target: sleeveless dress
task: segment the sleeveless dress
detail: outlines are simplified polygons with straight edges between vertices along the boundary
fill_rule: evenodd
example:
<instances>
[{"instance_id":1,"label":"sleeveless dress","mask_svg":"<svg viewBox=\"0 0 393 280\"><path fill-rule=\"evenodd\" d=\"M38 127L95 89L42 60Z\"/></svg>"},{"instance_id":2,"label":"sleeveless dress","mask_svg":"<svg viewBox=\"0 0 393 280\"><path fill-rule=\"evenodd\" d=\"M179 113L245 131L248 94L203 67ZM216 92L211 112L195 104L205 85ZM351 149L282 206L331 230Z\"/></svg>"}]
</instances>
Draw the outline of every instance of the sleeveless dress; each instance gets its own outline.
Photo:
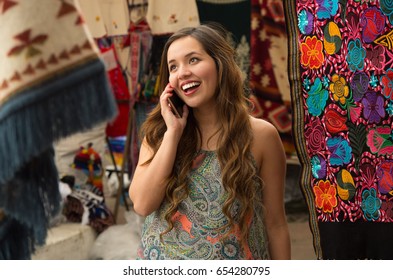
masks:
<instances>
[{"instance_id":1,"label":"sleeveless dress","mask_svg":"<svg viewBox=\"0 0 393 280\"><path fill-rule=\"evenodd\" d=\"M262 209L255 209L253 216L249 218L250 230L247 244L243 245L239 239L239 230L236 225L234 230L220 228L229 222L222 210L227 194L222 185L220 165L215 151L200 151L193 160L193 168L189 175L190 183L190 192L188 197L181 202L174 216L174 228L160 239L160 234L167 229L167 223L163 215L168 204L164 201L160 208L146 218L142 231L142 237L137 253L137 259L150 260L178 260L182 259L207 260L219 259L223 260L238 259L269 259L267 240L263 218ZM233 208L236 221L236 210L239 205L235 204ZM232 231L224 240L220 240L228 231Z\"/></svg>"}]
</instances>

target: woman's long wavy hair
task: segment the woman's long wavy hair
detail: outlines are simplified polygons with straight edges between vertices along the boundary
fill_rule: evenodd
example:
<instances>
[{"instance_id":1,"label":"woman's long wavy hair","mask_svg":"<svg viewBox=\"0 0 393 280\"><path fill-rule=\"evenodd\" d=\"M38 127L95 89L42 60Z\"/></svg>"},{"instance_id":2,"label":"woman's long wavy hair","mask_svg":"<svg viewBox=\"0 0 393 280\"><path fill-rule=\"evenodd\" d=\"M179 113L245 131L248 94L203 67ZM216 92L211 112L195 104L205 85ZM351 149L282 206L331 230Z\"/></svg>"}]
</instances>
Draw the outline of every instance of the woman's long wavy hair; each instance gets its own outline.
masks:
<instances>
[{"instance_id":1,"label":"woman's long wavy hair","mask_svg":"<svg viewBox=\"0 0 393 280\"><path fill-rule=\"evenodd\" d=\"M243 242L247 240L249 229L249 220L255 208L260 209L256 204L261 201L261 192L257 188L256 180L262 180L258 177L251 153L251 146L253 139L253 135L249 118L250 103L247 97L247 90L242 73L235 60L235 51L228 39L226 30L210 24L206 24L193 28L185 28L173 34L165 44L162 55L159 76L159 92L163 91L169 80L169 72L167 64L167 55L168 49L173 42L181 38L189 36L199 41L210 56L214 59L218 73L218 84L215 96L217 105L217 113L220 124L217 153L222 172L222 182L228 195L222 210L228 220L226 227L234 228L235 222L239 226L241 238ZM191 108L186 127L179 143L176 158L176 163L171 176L167 180L166 199L170 206L166 208L165 217L168 223L168 227L164 234L172 230L174 225L172 218L178 208L180 202L186 198L189 192L187 175L189 174L194 156L201 149L201 133ZM150 162L161 145L166 126L161 114L160 104L158 104L148 116L142 127L141 136L146 136L147 143L154 150L154 155L146 163ZM234 202L239 202L240 207L234 217Z\"/></svg>"}]
</instances>

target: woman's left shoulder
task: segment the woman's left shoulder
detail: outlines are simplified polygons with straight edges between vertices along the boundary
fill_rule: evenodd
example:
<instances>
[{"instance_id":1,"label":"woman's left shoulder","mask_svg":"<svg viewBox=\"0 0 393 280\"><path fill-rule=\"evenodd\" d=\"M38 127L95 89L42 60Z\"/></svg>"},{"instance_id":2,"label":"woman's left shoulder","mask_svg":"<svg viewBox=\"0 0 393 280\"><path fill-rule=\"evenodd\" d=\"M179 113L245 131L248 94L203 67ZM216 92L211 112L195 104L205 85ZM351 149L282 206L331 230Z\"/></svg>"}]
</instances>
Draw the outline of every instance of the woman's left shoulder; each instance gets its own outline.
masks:
<instances>
[{"instance_id":1,"label":"woman's left shoulder","mask_svg":"<svg viewBox=\"0 0 393 280\"><path fill-rule=\"evenodd\" d=\"M252 152L256 160L261 166L265 158L269 158L277 156L277 152L281 152L282 148L281 139L277 130L275 126L266 120L260 119L254 117L250 117L251 126L253 133L253 137Z\"/></svg>"},{"instance_id":2,"label":"woman's left shoulder","mask_svg":"<svg viewBox=\"0 0 393 280\"><path fill-rule=\"evenodd\" d=\"M274 125L267 121L262 119L257 118L250 116L251 127L254 135L254 140L258 141L259 140L263 140L267 141L268 139L273 140L280 136L279 135L277 130Z\"/></svg>"}]
</instances>

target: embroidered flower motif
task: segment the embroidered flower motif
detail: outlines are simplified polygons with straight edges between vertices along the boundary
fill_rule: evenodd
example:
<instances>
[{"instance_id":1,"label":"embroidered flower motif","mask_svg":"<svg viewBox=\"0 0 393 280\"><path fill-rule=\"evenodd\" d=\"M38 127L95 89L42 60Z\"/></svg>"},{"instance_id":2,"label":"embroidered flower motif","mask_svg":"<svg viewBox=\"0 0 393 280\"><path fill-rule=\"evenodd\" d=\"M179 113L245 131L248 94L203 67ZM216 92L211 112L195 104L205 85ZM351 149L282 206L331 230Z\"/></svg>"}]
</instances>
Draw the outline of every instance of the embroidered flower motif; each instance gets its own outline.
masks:
<instances>
[{"instance_id":1,"label":"embroidered flower motif","mask_svg":"<svg viewBox=\"0 0 393 280\"><path fill-rule=\"evenodd\" d=\"M346 124L347 118L338 112L335 108L331 107L330 107L325 110L325 116L324 114L326 128L328 132L332 134L336 134L342 131L347 131L348 129L347 125Z\"/></svg>"},{"instance_id":2,"label":"embroidered flower motif","mask_svg":"<svg viewBox=\"0 0 393 280\"><path fill-rule=\"evenodd\" d=\"M317 15L318 19L326 19L330 18L336 14L338 10L338 0L318 0L316 1L318 5Z\"/></svg>"},{"instance_id":3,"label":"embroidered flower motif","mask_svg":"<svg viewBox=\"0 0 393 280\"><path fill-rule=\"evenodd\" d=\"M303 86L307 91L310 90L311 86L311 82L310 82L309 78L306 77L305 79L304 77Z\"/></svg>"},{"instance_id":4,"label":"embroidered flower motif","mask_svg":"<svg viewBox=\"0 0 393 280\"><path fill-rule=\"evenodd\" d=\"M322 41L318 40L316 36L312 36L314 37L307 37L304 43L301 43L300 49L301 53L301 64L312 69L316 69L320 68L324 60L323 48L323 44Z\"/></svg>"},{"instance_id":5,"label":"embroidered flower motif","mask_svg":"<svg viewBox=\"0 0 393 280\"><path fill-rule=\"evenodd\" d=\"M374 154L380 155L393 154L393 144L391 135L392 131L390 127L388 126L385 126L381 127L377 127L369 130L369 132L367 136L367 144L370 149L370 151Z\"/></svg>"},{"instance_id":6,"label":"embroidered flower motif","mask_svg":"<svg viewBox=\"0 0 393 280\"><path fill-rule=\"evenodd\" d=\"M389 18L390 23L393 23L393 2L390 0L380 0L380 8L385 15Z\"/></svg>"},{"instance_id":7,"label":"embroidered flower motif","mask_svg":"<svg viewBox=\"0 0 393 280\"><path fill-rule=\"evenodd\" d=\"M344 77L337 75L339 74L334 74L332 77L332 82L329 87L330 91L333 93L333 97L335 101L340 103L340 105L344 105L346 104L346 100L349 95L349 88L346 82Z\"/></svg>"},{"instance_id":8,"label":"embroidered flower motif","mask_svg":"<svg viewBox=\"0 0 393 280\"><path fill-rule=\"evenodd\" d=\"M352 91L352 96L354 100L354 101L358 102L362 99L368 88L368 85L370 80L367 74L363 72L356 72L353 77L351 83L350 83Z\"/></svg>"},{"instance_id":9,"label":"embroidered flower motif","mask_svg":"<svg viewBox=\"0 0 393 280\"><path fill-rule=\"evenodd\" d=\"M315 196L315 200L316 206L324 212L327 213L331 213L333 212L333 208L337 206L338 203L336 195L336 188L335 186L331 184L329 180L324 181L320 180L317 185L313 186L313 191Z\"/></svg>"},{"instance_id":10,"label":"embroidered flower motif","mask_svg":"<svg viewBox=\"0 0 393 280\"><path fill-rule=\"evenodd\" d=\"M377 76L376 77L374 73L371 73L370 78L370 82L369 82L372 87L373 88L377 87L379 83L379 80Z\"/></svg>"},{"instance_id":11,"label":"embroidered flower motif","mask_svg":"<svg viewBox=\"0 0 393 280\"><path fill-rule=\"evenodd\" d=\"M354 197L356 189L356 187L352 176L349 171L345 170L347 169L341 169L337 175L337 191L340 198L345 201L350 200Z\"/></svg>"},{"instance_id":12,"label":"embroidered flower motif","mask_svg":"<svg viewBox=\"0 0 393 280\"><path fill-rule=\"evenodd\" d=\"M46 42L48 38L48 34L40 34L33 36L32 35L32 29L27 29L22 32L14 36L14 38L20 42L20 44L16 46L15 46L9 50L7 55L9 56L20 55L24 50L25 52L25 56L26 58L30 58L40 54L43 52L38 48L38 45L42 45Z\"/></svg>"},{"instance_id":13,"label":"embroidered flower motif","mask_svg":"<svg viewBox=\"0 0 393 280\"><path fill-rule=\"evenodd\" d=\"M330 82L329 78L325 76L324 78L323 76L323 81L322 82L324 87L327 88L329 87Z\"/></svg>"},{"instance_id":14,"label":"embroidered flower motif","mask_svg":"<svg viewBox=\"0 0 393 280\"><path fill-rule=\"evenodd\" d=\"M307 35L311 33L313 29L314 20L313 15L309 12L306 10L304 9L300 11L298 15L298 26L301 33Z\"/></svg>"},{"instance_id":15,"label":"embroidered flower motif","mask_svg":"<svg viewBox=\"0 0 393 280\"><path fill-rule=\"evenodd\" d=\"M376 176L378 180L378 190L383 194L388 194L393 195L393 161L391 160L385 160L378 165L376 171Z\"/></svg>"},{"instance_id":16,"label":"embroidered flower motif","mask_svg":"<svg viewBox=\"0 0 393 280\"><path fill-rule=\"evenodd\" d=\"M363 185L367 187L371 187L374 185L375 173L375 166L370 163L366 162L365 162L360 165L361 180L365 183Z\"/></svg>"},{"instance_id":17,"label":"embroidered flower motif","mask_svg":"<svg viewBox=\"0 0 393 280\"><path fill-rule=\"evenodd\" d=\"M328 92L325 88L324 90L321 80L318 78L316 78L314 83L311 87L310 91L308 92L308 96L306 100L310 114L314 116L319 116L322 112L323 111L325 106L326 106L326 102L328 98Z\"/></svg>"},{"instance_id":18,"label":"embroidered flower motif","mask_svg":"<svg viewBox=\"0 0 393 280\"><path fill-rule=\"evenodd\" d=\"M305 137L308 144L308 147L310 151L310 154L315 154L319 152L324 151L326 147L325 132L324 128L319 118L315 118L310 122L310 126L306 129L305 133Z\"/></svg>"},{"instance_id":19,"label":"embroidered flower motif","mask_svg":"<svg viewBox=\"0 0 393 280\"><path fill-rule=\"evenodd\" d=\"M349 69L353 72L355 72L359 70L363 70L364 66L364 60L366 56L366 50L364 49L360 39L355 39L357 40L351 40L348 44L348 49L347 60Z\"/></svg>"},{"instance_id":20,"label":"embroidered flower motif","mask_svg":"<svg viewBox=\"0 0 393 280\"><path fill-rule=\"evenodd\" d=\"M373 91L368 91L362 101L362 103L364 107L363 111L363 115L365 119L369 121L371 123L378 123L382 120L381 119L385 117L384 100L384 98L380 95Z\"/></svg>"},{"instance_id":21,"label":"embroidered flower motif","mask_svg":"<svg viewBox=\"0 0 393 280\"><path fill-rule=\"evenodd\" d=\"M388 99L393 100L393 69L388 69L385 75L382 75L381 79L382 91L383 95Z\"/></svg>"},{"instance_id":22,"label":"embroidered flower motif","mask_svg":"<svg viewBox=\"0 0 393 280\"><path fill-rule=\"evenodd\" d=\"M393 201L389 200L391 201L382 201L381 210L385 212L387 217L393 217Z\"/></svg>"},{"instance_id":23,"label":"embroidered flower motif","mask_svg":"<svg viewBox=\"0 0 393 280\"><path fill-rule=\"evenodd\" d=\"M390 117L391 116L393 115L393 101L389 101L389 102L386 107L386 111Z\"/></svg>"},{"instance_id":24,"label":"embroidered flower motif","mask_svg":"<svg viewBox=\"0 0 393 280\"><path fill-rule=\"evenodd\" d=\"M378 46L373 47L367 51L367 57L370 61L371 63L376 69L381 70L384 68L386 59L385 56L385 48L380 45L376 45Z\"/></svg>"},{"instance_id":25,"label":"embroidered flower motif","mask_svg":"<svg viewBox=\"0 0 393 280\"><path fill-rule=\"evenodd\" d=\"M382 32L385 26L385 18L381 11L378 8L374 7L370 7L364 11L360 19L360 25L362 28L362 37L364 42L366 43L370 43L374 41Z\"/></svg>"},{"instance_id":26,"label":"embroidered flower motif","mask_svg":"<svg viewBox=\"0 0 393 280\"><path fill-rule=\"evenodd\" d=\"M326 173L327 169L326 164L326 160L320 155L316 155L311 158L312 174L316 179L321 179L325 177L326 177Z\"/></svg>"},{"instance_id":27,"label":"embroidered flower motif","mask_svg":"<svg viewBox=\"0 0 393 280\"><path fill-rule=\"evenodd\" d=\"M365 189L362 194L362 198L361 207L363 211L364 217L369 221L376 220L378 219L380 215L380 210L379 212L382 203L380 199L377 197L377 193L376 189L372 188L370 189Z\"/></svg>"},{"instance_id":28,"label":"embroidered flower motif","mask_svg":"<svg viewBox=\"0 0 393 280\"><path fill-rule=\"evenodd\" d=\"M323 32L324 32L324 44L325 50L327 54L332 55L339 52L340 48L341 50L342 39L340 30L336 23L335 24L332 20L326 24L326 25Z\"/></svg>"},{"instance_id":29,"label":"embroidered flower motif","mask_svg":"<svg viewBox=\"0 0 393 280\"><path fill-rule=\"evenodd\" d=\"M349 163L352 157L352 149L349 144L347 140L340 136L336 137L330 138L327 141L327 147L331 154L330 155L330 164L333 166L341 166Z\"/></svg>"}]
</instances>

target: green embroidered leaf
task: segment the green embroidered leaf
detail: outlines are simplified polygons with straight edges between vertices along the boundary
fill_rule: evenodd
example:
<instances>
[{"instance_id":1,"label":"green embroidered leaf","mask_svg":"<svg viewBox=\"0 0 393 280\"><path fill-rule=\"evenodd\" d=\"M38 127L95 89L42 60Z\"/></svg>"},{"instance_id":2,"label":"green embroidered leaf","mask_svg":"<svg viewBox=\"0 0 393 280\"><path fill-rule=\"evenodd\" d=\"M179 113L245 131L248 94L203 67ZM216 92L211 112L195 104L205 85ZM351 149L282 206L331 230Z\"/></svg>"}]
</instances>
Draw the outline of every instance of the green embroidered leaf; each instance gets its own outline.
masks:
<instances>
[{"instance_id":1,"label":"green embroidered leaf","mask_svg":"<svg viewBox=\"0 0 393 280\"><path fill-rule=\"evenodd\" d=\"M364 148L366 145L367 140L366 136L367 132L366 131L366 127L362 124L356 125L351 122L348 122L347 124L349 132L348 137L349 137L350 145L352 148L353 156L354 154L356 168L358 169L358 165L360 158L361 155L364 150Z\"/></svg>"}]
</instances>

